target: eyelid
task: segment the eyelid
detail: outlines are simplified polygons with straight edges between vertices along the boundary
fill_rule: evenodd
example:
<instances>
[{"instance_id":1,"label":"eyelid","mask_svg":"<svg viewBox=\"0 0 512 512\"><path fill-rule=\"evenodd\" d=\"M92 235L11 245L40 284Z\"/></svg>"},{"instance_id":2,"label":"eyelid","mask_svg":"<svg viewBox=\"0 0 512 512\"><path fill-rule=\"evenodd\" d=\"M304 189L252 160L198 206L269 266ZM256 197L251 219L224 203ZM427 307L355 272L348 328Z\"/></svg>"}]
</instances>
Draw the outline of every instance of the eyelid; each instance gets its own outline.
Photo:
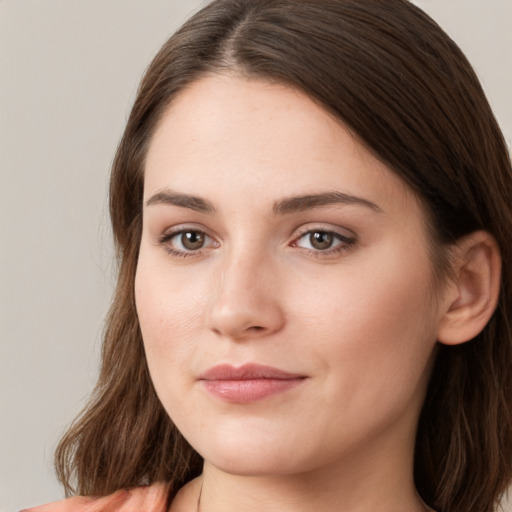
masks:
<instances>
[{"instance_id":1,"label":"eyelid","mask_svg":"<svg viewBox=\"0 0 512 512\"><path fill-rule=\"evenodd\" d=\"M201 224L192 222L185 222L170 226L169 226L162 230L160 234L155 237L157 241L176 234L188 231L195 231L203 233L211 238L216 238L216 235L212 234L210 229Z\"/></svg>"},{"instance_id":2,"label":"eyelid","mask_svg":"<svg viewBox=\"0 0 512 512\"><path fill-rule=\"evenodd\" d=\"M339 226L334 226L330 224L314 223L309 223L302 226L295 230L294 234L292 236L294 240L312 232L321 232L330 233L335 235L343 239L350 240L355 240L357 237L353 231L343 227Z\"/></svg>"}]
</instances>

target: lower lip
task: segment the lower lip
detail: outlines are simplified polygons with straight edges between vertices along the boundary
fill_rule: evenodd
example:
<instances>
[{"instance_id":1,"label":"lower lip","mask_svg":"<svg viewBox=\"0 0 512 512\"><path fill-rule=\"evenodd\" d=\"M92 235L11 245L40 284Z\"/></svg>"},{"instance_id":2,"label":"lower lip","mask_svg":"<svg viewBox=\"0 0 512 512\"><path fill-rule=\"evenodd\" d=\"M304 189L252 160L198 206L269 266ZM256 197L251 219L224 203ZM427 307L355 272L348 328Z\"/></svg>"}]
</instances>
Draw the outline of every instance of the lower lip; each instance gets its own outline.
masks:
<instances>
[{"instance_id":1,"label":"lower lip","mask_svg":"<svg viewBox=\"0 0 512 512\"><path fill-rule=\"evenodd\" d=\"M261 400L267 397L285 392L297 386L304 380L303 378L285 379L263 379L228 380L206 380L202 381L204 386L210 393L226 402L240 404L249 403Z\"/></svg>"}]
</instances>

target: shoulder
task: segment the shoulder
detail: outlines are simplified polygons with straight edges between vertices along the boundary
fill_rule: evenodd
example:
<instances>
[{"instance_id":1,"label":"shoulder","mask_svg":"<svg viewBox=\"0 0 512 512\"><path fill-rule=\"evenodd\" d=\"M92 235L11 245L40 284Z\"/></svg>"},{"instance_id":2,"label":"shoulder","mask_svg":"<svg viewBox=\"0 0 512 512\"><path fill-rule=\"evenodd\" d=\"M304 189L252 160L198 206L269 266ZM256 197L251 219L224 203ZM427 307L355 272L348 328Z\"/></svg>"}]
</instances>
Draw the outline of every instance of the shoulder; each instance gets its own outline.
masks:
<instances>
[{"instance_id":1,"label":"shoulder","mask_svg":"<svg viewBox=\"0 0 512 512\"><path fill-rule=\"evenodd\" d=\"M154 484L154 485L127 490L120 490L111 495L99 498L78 496L21 511L22 512L166 512L167 506L168 485L164 484Z\"/></svg>"}]
</instances>

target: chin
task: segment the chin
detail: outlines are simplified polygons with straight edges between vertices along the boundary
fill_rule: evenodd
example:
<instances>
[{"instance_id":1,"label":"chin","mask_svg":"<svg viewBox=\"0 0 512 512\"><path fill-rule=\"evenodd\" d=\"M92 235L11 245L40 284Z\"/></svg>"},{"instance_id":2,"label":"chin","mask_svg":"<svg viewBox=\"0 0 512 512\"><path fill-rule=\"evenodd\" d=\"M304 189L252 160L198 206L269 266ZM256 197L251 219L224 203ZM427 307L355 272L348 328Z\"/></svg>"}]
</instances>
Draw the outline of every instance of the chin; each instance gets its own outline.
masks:
<instances>
[{"instance_id":1,"label":"chin","mask_svg":"<svg viewBox=\"0 0 512 512\"><path fill-rule=\"evenodd\" d=\"M298 473L313 469L317 465L313 459L318 459L318 452L307 453L297 451L297 443L292 443L289 436L265 436L256 435L238 438L228 436L213 443L205 443L204 437L197 447L193 445L207 463L226 473L241 476L275 476Z\"/></svg>"}]
</instances>

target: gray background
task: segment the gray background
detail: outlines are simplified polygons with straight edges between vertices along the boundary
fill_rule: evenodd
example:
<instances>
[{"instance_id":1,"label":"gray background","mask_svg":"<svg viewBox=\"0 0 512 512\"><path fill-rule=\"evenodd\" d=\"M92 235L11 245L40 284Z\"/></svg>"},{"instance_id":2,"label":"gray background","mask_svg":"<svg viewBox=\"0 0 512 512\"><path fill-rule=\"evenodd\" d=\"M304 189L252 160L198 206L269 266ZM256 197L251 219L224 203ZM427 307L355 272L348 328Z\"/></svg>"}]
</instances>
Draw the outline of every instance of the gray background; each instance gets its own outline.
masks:
<instances>
[{"instance_id":1,"label":"gray background","mask_svg":"<svg viewBox=\"0 0 512 512\"><path fill-rule=\"evenodd\" d=\"M0 0L0 392L0 512L5 512L61 498L63 494L53 476L51 461L57 438L80 409L95 380L103 320L114 281L111 244L106 207L108 171L141 74L160 45L181 22L203 2L193 0ZM477 69L510 145L512 137L512 0L417 0L459 43Z\"/></svg>"}]
</instances>

